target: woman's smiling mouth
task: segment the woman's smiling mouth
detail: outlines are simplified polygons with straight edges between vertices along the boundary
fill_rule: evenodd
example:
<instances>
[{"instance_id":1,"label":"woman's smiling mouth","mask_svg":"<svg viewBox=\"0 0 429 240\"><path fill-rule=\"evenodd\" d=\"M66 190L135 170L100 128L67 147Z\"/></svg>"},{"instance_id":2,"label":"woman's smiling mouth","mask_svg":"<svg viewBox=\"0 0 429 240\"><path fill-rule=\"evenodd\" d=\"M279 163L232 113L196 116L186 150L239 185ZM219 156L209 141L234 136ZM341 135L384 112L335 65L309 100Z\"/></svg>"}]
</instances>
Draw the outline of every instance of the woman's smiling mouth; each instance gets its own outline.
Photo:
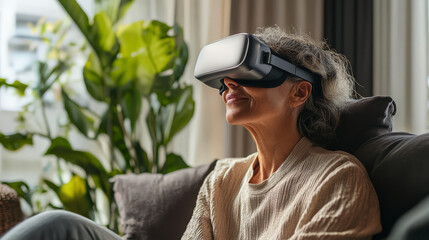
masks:
<instances>
[{"instance_id":1,"label":"woman's smiling mouth","mask_svg":"<svg viewBox=\"0 0 429 240\"><path fill-rule=\"evenodd\" d=\"M226 105L227 104L234 103L244 100L248 99L242 95L238 94L230 93L228 93L225 98Z\"/></svg>"}]
</instances>

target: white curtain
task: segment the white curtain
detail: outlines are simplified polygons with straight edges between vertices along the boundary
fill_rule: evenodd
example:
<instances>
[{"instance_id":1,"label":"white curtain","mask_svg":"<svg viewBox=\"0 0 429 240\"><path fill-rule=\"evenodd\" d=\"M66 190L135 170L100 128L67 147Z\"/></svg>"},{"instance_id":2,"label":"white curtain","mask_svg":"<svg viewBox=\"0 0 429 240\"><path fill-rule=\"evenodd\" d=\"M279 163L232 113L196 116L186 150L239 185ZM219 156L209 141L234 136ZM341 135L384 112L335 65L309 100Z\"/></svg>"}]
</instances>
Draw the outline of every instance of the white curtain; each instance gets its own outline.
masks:
<instances>
[{"instance_id":1,"label":"white curtain","mask_svg":"<svg viewBox=\"0 0 429 240\"><path fill-rule=\"evenodd\" d=\"M394 131L406 131L416 133L422 133L427 131L428 98L427 94L428 68L428 0L376 0L374 6L374 95L390 95L395 101L397 105L397 112L394 118Z\"/></svg>"},{"instance_id":2,"label":"white curtain","mask_svg":"<svg viewBox=\"0 0 429 240\"><path fill-rule=\"evenodd\" d=\"M200 49L205 45L210 42L223 37L229 35L230 0L136 0L125 18L125 22L132 22L139 19L150 20L157 19L172 26L176 20L183 28L185 37L189 50L189 54L188 63L181 80L193 85L195 105L195 110L194 115L189 125L174 138L169 147L169 151L177 153L181 155L187 163L193 166L211 162L215 159L219 159L225 156L223 143L225 132L224 127L225 121L223 105L222 101L216 89L212 89L204 85L195 79L193 75L194 68Z\"/></svg>"},{"instance_id":3,"label":"white curtain","mask_svg":"<svg viewBox=\"0 0 429 240\"><path fill-rule=\"evenodd\" d=\"M193 165L197 165L207 163L225 156L225 152L223 143L225 132L224 128L225 116L222 100L218 93L218 90L207 87L195 79L193 75L194 68L200 49L205 45L213 41L229 35L230 15L230 0L178 0L177 5L176 20L183 26L185 34L185 39L189 46L189 58L187 68L183 78L194 86L195 114L187 130L175 139L173 146L177 151L181 150L187 150L187 162Z\"/></svg>"}]
</instances>

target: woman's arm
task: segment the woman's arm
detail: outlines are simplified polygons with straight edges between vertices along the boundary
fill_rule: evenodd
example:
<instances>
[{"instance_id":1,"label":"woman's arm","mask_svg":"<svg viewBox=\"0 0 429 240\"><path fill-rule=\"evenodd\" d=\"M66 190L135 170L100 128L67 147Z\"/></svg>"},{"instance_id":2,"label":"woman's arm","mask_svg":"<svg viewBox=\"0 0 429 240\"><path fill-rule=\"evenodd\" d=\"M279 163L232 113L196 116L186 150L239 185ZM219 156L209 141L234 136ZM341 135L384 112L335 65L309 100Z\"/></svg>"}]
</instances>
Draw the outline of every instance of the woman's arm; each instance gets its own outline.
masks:
<instances>
[{"instance_id":1,"label":"woman's arm","mask_svg":"<svg viewBox=\"0 0 429 240\"><path fill-rule=\"evenodd\" d=\"M213 232L210 215L210 195L211 197L210 189L211 189L209 185L210 181L209 180L212 174L212 173L207 176L199 192L197 199L196 205L194 209L192 217L183 236L182 235L182 240L195 239L213 239Z\"/></svg>"}]
</instances>

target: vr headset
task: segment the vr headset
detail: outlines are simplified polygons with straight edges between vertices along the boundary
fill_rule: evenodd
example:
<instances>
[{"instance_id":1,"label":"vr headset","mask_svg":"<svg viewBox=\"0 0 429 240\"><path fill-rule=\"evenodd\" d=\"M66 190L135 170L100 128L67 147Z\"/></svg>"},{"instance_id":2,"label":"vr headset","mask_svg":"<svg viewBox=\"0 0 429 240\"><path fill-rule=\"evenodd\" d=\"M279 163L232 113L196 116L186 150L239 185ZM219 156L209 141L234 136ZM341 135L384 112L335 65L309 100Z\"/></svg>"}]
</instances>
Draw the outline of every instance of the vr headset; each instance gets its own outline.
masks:
<instances>
[{"instance_id":1,"label":"vr headset","mask_svg":"<svg viewBox=\"0 0 429 240\"><path fill-rule=\"evenodd\" d=\"M198 57L194 72L194 76L208 86L219 89L220 95L227 89L223 81L224 78L229 78L244 86L254 87L271 88L281 85L285 80L288 75L293 75L298 77L311 83L313 95L321 95L321 91L320 76L306 69L299 67L280 57L264 43L260 40L252 35L247 33L241 33L232 35L209 44L202 48Z\"/></svg>"}]
</instances>

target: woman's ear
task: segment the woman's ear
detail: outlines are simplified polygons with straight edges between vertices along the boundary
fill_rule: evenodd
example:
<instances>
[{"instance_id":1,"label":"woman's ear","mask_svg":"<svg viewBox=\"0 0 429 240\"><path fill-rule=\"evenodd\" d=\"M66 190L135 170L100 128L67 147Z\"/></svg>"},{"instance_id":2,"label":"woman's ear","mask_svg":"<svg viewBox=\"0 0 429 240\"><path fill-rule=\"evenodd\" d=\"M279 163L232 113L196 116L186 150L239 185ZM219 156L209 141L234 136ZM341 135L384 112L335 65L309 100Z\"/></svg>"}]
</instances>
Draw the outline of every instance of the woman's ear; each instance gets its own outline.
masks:
<instances>
[{"instance_id":1,"label":"woman's ear","mask_svg":"<svg viewBox=\"0 0 429 240\"><path fill-rule=\"evenodd\" d=\"M311 94L312 88L312 86L310 82L306 81L302 81L296 82L296 83L293 88L289 100L289 104L292 108L297 107L303 105Z\"/></svg>"}]
</instances>

